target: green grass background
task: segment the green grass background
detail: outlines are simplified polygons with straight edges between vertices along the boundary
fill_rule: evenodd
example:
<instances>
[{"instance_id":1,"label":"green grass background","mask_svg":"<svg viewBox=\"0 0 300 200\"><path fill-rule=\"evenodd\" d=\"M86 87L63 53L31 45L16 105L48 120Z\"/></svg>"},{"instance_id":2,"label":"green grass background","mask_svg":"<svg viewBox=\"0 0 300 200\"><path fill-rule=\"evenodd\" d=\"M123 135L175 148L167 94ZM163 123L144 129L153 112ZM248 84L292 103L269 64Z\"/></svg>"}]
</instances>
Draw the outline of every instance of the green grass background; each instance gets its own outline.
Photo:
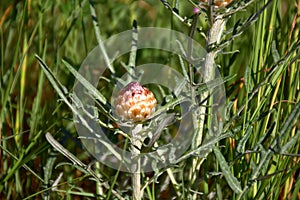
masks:
<instances>
[{"instance_id":1,"label":"green grass background","mask_svg":"<svg viewBox=\"0 0 300 200\"><path fill-rule=\"evenodd\" d=\"M300 109L300 71L299 60L300 0L274 0L270 5L249 28L227 45L223 52L216 57L216 62L223 77L234 77L225 83L227 96L226 101L227 105L225 126L232 136L219 142L218 146L231 174L240 182L242 190L240 194L234 192L218 164L220 161L218 149L207 156L196 175L196 181L190 179L189 172L192 158L187 159L170 168L168 173L162 169L161 173L144 175L142 183L149 183L144 194L144 199L211 199L258 199L300 199L299 161ZM109 189L103 187L88 173L71 164L69 160L52 148L45 138L46 132L50 132L63 146L85 164L89 164L93 159L82 148L72 120L72 112L62 101L49 82L35 57L35 53L42 58L62 84L71 92L75 78L62 62L63 58L77 70L86 56L97 44L88 1L17 0L0 2L0 152L0 199L116 199ZM186 24L179 21L160 1L142 0L138 1L128 0L95 0L95 7L103 39L132 28L132 20L137 20L139 27L151 26L168 28L188 34L189 28ZM98 164L95 170L101 177L101 181L126 199L131 199L130 175ZM244 10L231 16L226 24L226 31L230 32L239 20L243 21L259 10L268 1L258 0ZM193 14L193 6L188 0L169 0L170 5L177 8L181 16L189 19ZM197 27L205 34L209 28L204 14L201 14ZM142 55L136 59L138 64L153 61L149 55ZM205 47L205 38L198 31L194 38ZM159 58L165 64L180 65L175 59ZM57 188L53 189L51 185L61 175ZM230 33L223 40L230 39ZM155 182L152 177L158 178Z\"/></svg>"}]
</instances>

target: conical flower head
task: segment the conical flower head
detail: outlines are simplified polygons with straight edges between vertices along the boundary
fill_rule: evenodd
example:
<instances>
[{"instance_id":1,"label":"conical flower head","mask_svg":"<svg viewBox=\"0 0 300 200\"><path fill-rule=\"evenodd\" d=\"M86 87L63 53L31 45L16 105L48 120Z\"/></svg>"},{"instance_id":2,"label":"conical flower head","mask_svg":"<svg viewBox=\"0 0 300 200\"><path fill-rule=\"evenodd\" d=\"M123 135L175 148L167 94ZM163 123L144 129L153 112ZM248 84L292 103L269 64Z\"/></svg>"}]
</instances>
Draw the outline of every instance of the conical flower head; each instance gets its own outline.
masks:
<instances>
[{"instance_id":1,"label":"conical flower head","mask_svg":"<svg viewBox=\"0 0 300 200\"><path fill-rule=\"evenodd\" d=\"M217 8L220 7L225 7L233 1L234 0L214 0L213 2L213 6L214 4ZM207 0L201 0L201 1L206 3L209 1Z\"/></svg>"},{"instance_id":2,"label":"conical flower head","mask_svg":"<svg viewBox=\"0 0 300 200\"><path fill-rule=\"evenodd\" d=\"M125 87L121 90L120 91L114 101L115 108L116 112L122 119L122 120L126 120L130 121L137 122L145 120L151 116L154 113L157 102L154 95L153 94L150 90L145 87L141 86L138 82L131 82Z\"/></svg>"}]
</instances>

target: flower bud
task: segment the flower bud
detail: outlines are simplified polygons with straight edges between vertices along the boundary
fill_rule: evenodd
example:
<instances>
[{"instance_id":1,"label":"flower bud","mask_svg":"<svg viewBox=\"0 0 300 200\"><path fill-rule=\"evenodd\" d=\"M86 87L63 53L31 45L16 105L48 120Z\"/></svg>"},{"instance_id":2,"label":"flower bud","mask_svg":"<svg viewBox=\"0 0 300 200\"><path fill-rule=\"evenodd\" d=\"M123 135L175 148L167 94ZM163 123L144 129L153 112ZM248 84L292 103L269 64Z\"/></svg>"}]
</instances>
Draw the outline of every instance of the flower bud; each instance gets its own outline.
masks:
<instances>
[{"instance_id":1,"label":"flower bud","mask_svg":"<svg viewBox=\"0 0 300 200\"><path fill-rule=\"evenodd\" d=\"M233 1L234 0L214 0L213 3L213 5L216 5L214 6L218 8L221 7L225 7ZM207 0L201 0L202 2L206 2L207 4Z\"/></svg>"},{"instance_id":2,"label":"flower bud","mask_svg":"<svg viewBox=\"0 0 300 200\"><path fill-rule=\"evenodd\" d=\"M153 94L150 90L145 87L141 86L138 82L131 82L119 92L117 96L114 101L115 108L116 112L121 118L123 120L127 120L135 122L139 122L145 120L151 116L154 113L157 102L154 95Z\"/></svg>"}]
</instances>

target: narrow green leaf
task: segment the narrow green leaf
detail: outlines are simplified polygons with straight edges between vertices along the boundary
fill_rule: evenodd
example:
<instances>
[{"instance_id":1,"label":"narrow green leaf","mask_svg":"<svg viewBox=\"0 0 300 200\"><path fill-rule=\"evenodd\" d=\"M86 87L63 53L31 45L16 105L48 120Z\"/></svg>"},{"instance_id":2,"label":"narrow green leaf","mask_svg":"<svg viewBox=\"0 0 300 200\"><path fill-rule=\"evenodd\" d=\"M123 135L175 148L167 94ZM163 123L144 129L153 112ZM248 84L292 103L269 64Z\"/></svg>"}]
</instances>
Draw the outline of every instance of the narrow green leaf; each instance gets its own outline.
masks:
<instances>
[{"instance_id":1,"label":"narrow green leaf","mask_svg":"<svg viewBox=\"0 0 300 200\"><path fill-rule=\"evenodd\" d=\"M92 95L102 103L105 104L107 103L106 98L88 81L77 71L68 63L64 60L62 62L64 63L69 70L76 78L87 90L91 92Z\"/></svg>"},{"instance_id":2,"label":"narrow green leaf","mask_svg":"<svg viewBox=\"0 0 300 200\"><path fill-rule=\"evenodd\" d=\"M43 90L44 76L43 70L42 72L41 70L39 74L38 87L37 94L33 102L32 106L32 110L30 120L30 128L31 126L30 133L30 138L34 136L32 135L37 132L37 127L39 122L40 124L40 120L41 116L39 112L41 112L41 102Z\"/></svg>"},{"instance_id":3,"label":"narrow green leaf","mask_svg":"<svg viewBox=\"0 0 300 200\"><path fill-rule=\"evenodd\" d=\"M280 135L283 135L288 134L288 133L292 127L293 127L297 120L300 115L300 100L294 107L288 118L287 118L279 132L280 132Z\"/></svg>"},{"instance_id":4,"label":"narrow green leaf","mask_svg":"<svg viewBox=\"0 0 300 200\"><path fill-rule=\"evenodd\" d=\"M43 166L44 178L45 184L46 186L50 185L50 181L52 176L52 172L54 167L55 162L57 158L57 153L58 155L57 151L52 151L50 152L45 165ZM43 194L43 198L47 200L50 199L50 192L44 192Z\"/></svg>"},{"instance_id":5,"label":"narrow green leaf","mask_svg":"<svg viewBox=\"0 0 300 200\"><path fill-rule=\"evenodd\" d=\"M274 129L276 124L277 123L273 122L266 132L259 140L257 143L257 145L252 149L256 150L259 149L260 145L262 145L266 139L270 136Z\"/></svg>"},{"instance_id":6,"label":"narrow green leaf","mask_svg":"<svg viewBox=\"0 0 300 200\"><path fill-rule=\"evenodd\" d=\"M299 180L295 183L297 184L294 184L294 190L292 194L292 198L290 199L294 200L298 199L299 195L300 187L300 179L297 179Z\"/></svg>"},{"instance_id":7,"label":"narrow green leaf","mask_svg":"<svg viewBox=\"0 0 300 200\"><path fill-rule=\"evenodd\" d=\"M258 176L264 172L264 168L265 170L269 164L271 157L272 159L273 153L271 150L269 150L267 151L263 153L262 152L261 158L258 165L254 167L253 168L252 174L250 180L254 180L258 178Z\"/></svg>"},{"instance_id":8,"label":"narrow green leaf","mask_svg":"<svg viewBox=\"0 0 300 200\"><path fill-rule=\"evenodd\" d=\"M179 60L182 71L184 76L186 80L190 81L190 79L187 71L183 60L182 57L183 56L178 55Z\"/></svg>"},{"instance_id":9,"label":"narrow green leaf","mask_svg":"<svg viewBox=\"0 0 300 200\"><path fill-rule=\"evenodd\" d=\"M229 166L227 162L224 157L220 151L218 147L215 146L213 149L215 155L219 163L219 165L227 182L231 188L235 193L241 193L242 191L241 184L233 174L231 171Z\"/></svg>"},{"instance_id":10,"label":"narrow green leaf","mask_svg":"<svg viewBox=\"0 0 300 200\"><path fill-rule=\"evenodd\" d=\"M38 59L39 63L47 77L50 82L54 88L55 90L58 94L69 107L71 108L73 112L77 112L68 100L66 96L68 93L67 89L64 87L54 75L50 69L42 59L37 55L34 56Z\"/></svg>"},{"instance_id":11,"label":"narrow green leaf","mask_svg":"<svg viewBox=\"0 0 300 200\"><path fill-rule=\"evenodd\" d=\"M237 148L237 152L243 153L245 150L245 145L249 138L252 132L253 128L253 126L249 126L247 129L245 134L239 142Z\"/></svg>"},{"instance_id":12,"label":"narrow green leaf","mask_svg":"<svg viewBox=\"0 0 300 200\"><path fill-rule=\"evenodd\" d=\"M276 44L276 43L274 40L272 43L272 55L275 63L277 63L280 58L280 56L277 49Z\"/></svg>"},{"instance_id":13,"label":"narrow green leaf","mask_svg":"<svg viewBox=\"0 0 300 200\"><path fill-rule=\"evenodd\" d=\"M138 44L138 36L137 21L135 20L133 21L132 34L132 39L130 55L128 66L132 69L136 66L136 59ZM132 70L131 73L130 72L129 70L129 74L133 74Z\"/></svg>"},{"instance_id":14,"label":"narrow green leaf","mask_svg":"<svg viewBox=\"0 0 300 200\"><path fill-rule=\"evenodd\" d=\"M295 135L295 136L290 139L281 149L281 153L286 153L288 150L289 149L294 146L297 142L300 135L300 131L298 131Z\"/></svg>"},{"instance_id":15,"label":"narrow green leaf","mask_svg":"<svg viewBox=\"0 0 300 200\"><path fill-rule=\"evenodd\" d=\"M248 93L249 92L252 90L253 90L254 87L253 82L251 75L251 68L248 66L246 66L245 73L245 77L244 75L245 79L245 85Z\"/></svg>"},{"instance_id":16,"label":"narrow green leaf","mask_svg":"<svg viewBox=\"0 0 300 200\"><path fill-rule=\"evenodd\" d=\"M115 70L113 65L112 64L107 52L105 46L101 37L101 33L100 28L97 17L96 12L94 5L92 1L88 1L90 2L90 10L93 21L93 24L95 33L98 43L100 49L102 54L104 57L106 64L112 73L115 74Z\"/></svg>"},{"instance_id":17,"label":"narrow green leaf","mask_svg":"<svg viewBox=\"0 0 300 200\"><path fill-rule=\"evenodd\" d=\"M207 156L205 155L212 151L213 148L216 144L217 143L223 139L233 136L232 135L230 132L228 133L221 134L216 137L213 137L209 139L204 140L202 145L195 149L187 153L177 160L177 162L180 162L186 159L191 156L198 156L204 158Z\"/></svg>"}]
</instances>

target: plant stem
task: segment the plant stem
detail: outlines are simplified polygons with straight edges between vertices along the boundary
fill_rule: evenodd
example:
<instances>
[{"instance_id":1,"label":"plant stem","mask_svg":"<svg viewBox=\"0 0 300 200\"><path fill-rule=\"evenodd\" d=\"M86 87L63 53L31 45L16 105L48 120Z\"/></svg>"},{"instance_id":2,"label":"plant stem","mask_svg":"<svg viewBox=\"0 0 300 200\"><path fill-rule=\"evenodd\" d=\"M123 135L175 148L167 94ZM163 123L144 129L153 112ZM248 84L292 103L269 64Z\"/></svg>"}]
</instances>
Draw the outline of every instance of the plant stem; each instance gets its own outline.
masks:
<instances>
[{"instance_id":1,"label":"plant stem","mask_svg":"<svg viewBox=\"0 0 300 200\"><path fill-rule=\"evenodd\" d=\"M100 181L97 181L96 184L96 192L98 196L103 196L103 190L102 185ZM96 173L97 177L101 177L101 172L100 174L101 166L99 162L96 162L95 165L95 175Z\"/></svg>"},{"instance_id":2,"label":"plant stem","mask_svg":"<svg viewBox=\"0 0 300 200\"><path fill-rule=\"evenodd\" d=\"M217 53L217 51L213 49L213 50L210 49L212 45L215 45L219 43L225 26L225 20L221 17L223 16L217 16L214 20L213 18L213 23L211 28L209 31L207 40L206 45L207 43L207 52L205 60L204 69L203 81L206 83L214 79L214 60ZM201 134L198 134L202 137L198 138L197 139L197 146L201 144L204 127L205 116L208 100L206 100L206 101L202 103L205 105L200 106L200 112L199 116L200 120L199 121L199 126ZM210 91L205 91L202 96L201 99L207 99L208 96Z\"/></svg>"},{"instance_id":3,"label":"plant stem","mask_svg":"<svg viewBox=\"0 0 300 200\"><path fill-rule=\"evenodd\" d=\"M205 59L204 67L203 82L206 83L214 79L214 74L214 66L213 68L215 56L217 55L217 50L211 49L212 45L217 45L220 41L223 31L225 27L225 21L221 15L216 16L212 15L211 18L212 24L210 29L208 33L206 44L207 53ZM206 99L199 108L198 112L195 112L193 118L197 123L198 130L195 134L193 148L197 148L202 142L204 129L205 129L204 125L207 109L208 101L212 101L207 99L210 91L205 91L201 96L201 100ZM193 183L196 179L197 175L196 171L198 171L202 162L198 159L193 160L193 165L191 173L191 179ZM208 122L208 128L210 126Z\"/></svg>"},{"instance_id":4,"label":"plant stem","mask_svg":"<svg viewBox=\"0 0 300 200\"><path fill-rule=\"evenodd\" d=\"M141 180L140 167L140 163L138 159L135 159L139 156L140 152L140 149L142 145L142 138L140 134L140 132L142 129L142 124L137 124L133 130L132 129L131 146L131 151L133 155L133 160L137 160L137 163L133 163L132 167L133 169L132 170L133 174L132 175L133 195L133 200L141 200L143 195L143 190L141 190Z\"/></svg>"}]
</instances>

